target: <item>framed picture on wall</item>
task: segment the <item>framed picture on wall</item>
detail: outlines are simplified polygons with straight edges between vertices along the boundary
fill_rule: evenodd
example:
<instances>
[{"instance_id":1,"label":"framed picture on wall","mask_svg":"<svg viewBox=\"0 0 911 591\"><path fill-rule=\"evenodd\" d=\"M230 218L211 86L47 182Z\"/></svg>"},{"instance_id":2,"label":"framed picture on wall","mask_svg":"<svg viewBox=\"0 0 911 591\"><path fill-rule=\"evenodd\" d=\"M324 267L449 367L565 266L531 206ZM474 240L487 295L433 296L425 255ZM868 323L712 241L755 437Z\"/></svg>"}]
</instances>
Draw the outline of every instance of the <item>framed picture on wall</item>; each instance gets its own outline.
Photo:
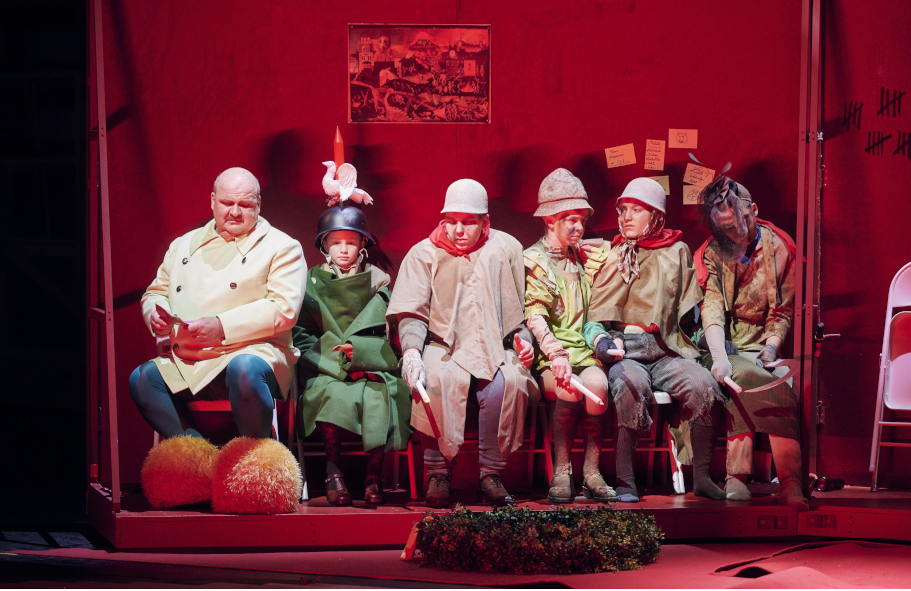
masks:
<instances>
[{"instance_id":1,"label":"framed picture on wall","mask_svg":"<svg viewBox=\"0 0 911 591\"><path fill-rule=\"evenodd\" d=\"M349 54L348 58L349 88L349 123L490 123L490 25L429 25L349 24Z\"/></svg>"}]
</instances>

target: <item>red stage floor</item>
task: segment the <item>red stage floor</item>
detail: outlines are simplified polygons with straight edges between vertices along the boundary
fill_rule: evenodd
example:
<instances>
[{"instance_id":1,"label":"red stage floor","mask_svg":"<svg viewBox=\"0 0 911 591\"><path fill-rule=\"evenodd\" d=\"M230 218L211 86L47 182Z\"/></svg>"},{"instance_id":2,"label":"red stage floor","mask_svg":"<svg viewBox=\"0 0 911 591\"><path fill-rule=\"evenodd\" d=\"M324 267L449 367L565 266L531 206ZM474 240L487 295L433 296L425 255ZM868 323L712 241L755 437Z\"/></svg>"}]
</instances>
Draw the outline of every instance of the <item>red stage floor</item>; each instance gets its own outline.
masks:
<instances>
[{"instance_id":1,"label":"red stage floor","mask_svg":"<svg viewBox=\"0 0 911 591\"><path fill-rule=\"evenodd\" d=\"M114 515L107 494L101 488L93 487L88 490L89 523L117 548L307 548L312 549L395 548L403 545L413 524L427 508L422 502L407 502L407 492L400 495L402 503L371 507L361 502L342 508L328 506L322 496L301 504L295 513L280 515L223 515L202 506L170 511L158 511L151 508L140 493L123 496L122 511ZM652 514L668 540L726 538L791 538L803 536L911 541L911 491L881 490L872 494L868 488L849 487L832 493L815 493L809 513L799 514L777 504L775 496L755 494L753 502L717 502L687 495L645 494L643 502L636 504L617 504L614 508ZM551 506L542 495L517 495L520 505L542 510ZM487 510L485 506L476 506L473 496L463 500L472 510ZM578 499L579 506L592 502Z\"/></svg>"},{"instance_id":2,"label":"red stage floor","mask_svg":"<svg viewBox=\"0 0 911 591\"><path fill-rule=\"evenodd\" d=\"M582 575L520 575L450 571L420 567L420 558L402 561L397 550L299 552L157 553L76 548L41 551L18 551L0 559L0 565L14 557L21 572L23 562L30 560L50 565L63 560L79 570L66 580L68 586L84 586L117 578L121 586L128 586L130 573L146 587L171 586L163 583L179 579L184 587L242 586L254 582L264 586L363 587L543 586L581 588L851 588L863 587L905 588L911 580L911 546L862 542L819 542L795 545L793 541L774 540L761 542L722 542L663 545L658 562L636 571ZM58 583L44 586L58 586L62 576L30 577L25 574L4 579L14 586L37 586L50 580ZM154 569L146 565L169 565Z\"/></svg>"}]
</instances>

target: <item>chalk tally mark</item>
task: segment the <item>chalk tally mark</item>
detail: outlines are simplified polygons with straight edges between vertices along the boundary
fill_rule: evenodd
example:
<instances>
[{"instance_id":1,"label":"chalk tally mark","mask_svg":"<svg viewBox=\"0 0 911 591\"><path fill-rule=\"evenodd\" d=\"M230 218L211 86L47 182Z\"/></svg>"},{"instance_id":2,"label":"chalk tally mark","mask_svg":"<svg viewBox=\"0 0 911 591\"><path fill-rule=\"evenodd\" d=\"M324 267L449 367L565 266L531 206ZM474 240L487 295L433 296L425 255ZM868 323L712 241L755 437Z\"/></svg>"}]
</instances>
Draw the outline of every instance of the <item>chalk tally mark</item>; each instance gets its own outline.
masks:
<instances>
[{"instance_id":1,"label":"chalk tally mark","mask_svg":"<svg viewBox=\"0 0 911 591\"><path fill-rule=\"evenodd\" d=\"M844 116L842 124L846 129L850 129L852 124L855 126L855 129L859 130L861 126L861 114L864 103L851 101L844 104Z\"/></svg>"},{"instance_id":2,"label":"chalk tally mark","mask_svg":"<svg viewBox=\"0 0 911 591\"><path fill-rule=\"evenodd\" d=\"M911 159L911 133L898 131L898 138L897 147L893 152L893 156L898 155L907 156L910 161Z\"/></svg>"},{"instance_id":3,"label":"chalk tally mark","mask_svg":"<svg viewBox=\"0 0 911 591\"><path fill-rule=\"evenodd\" d=\"M891 91L881 86L881 95L880 108L877 112L877 115L884 115L888 117L895 117L901 114L901 106L902 98L906 92L904 91L900 92L894 89Z\"/></svg>"},{"instance_id":4,"label":"chalk tally mark","mask_svg":"<svg viewBox=\"0 0 911 591\"><path fill-rule=\"evenodd\" d=\"M868 145L865 152L870 155L876 155L883 156L883 146L886 141L892 137L892 133L884 136L884 132L868 131Z\"/></svg>"}]
</instances>

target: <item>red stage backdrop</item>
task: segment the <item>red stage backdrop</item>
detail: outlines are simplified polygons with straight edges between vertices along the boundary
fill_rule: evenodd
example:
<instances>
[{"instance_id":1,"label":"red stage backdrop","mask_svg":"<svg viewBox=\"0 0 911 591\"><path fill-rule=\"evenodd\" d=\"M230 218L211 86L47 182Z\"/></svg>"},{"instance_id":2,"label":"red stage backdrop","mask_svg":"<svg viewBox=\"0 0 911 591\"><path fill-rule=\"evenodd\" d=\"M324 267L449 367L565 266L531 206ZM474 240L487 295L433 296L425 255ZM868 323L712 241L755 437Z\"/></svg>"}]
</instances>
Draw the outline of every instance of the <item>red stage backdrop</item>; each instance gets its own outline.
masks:
<instances>
[{"instance_id":1,"label":"red stage backdrop","mask_svg":"<svg viewBox=\"0 0 911 591\"><path fill-rule=\"evenodd\" d=\"M819 366L819 392L826 409L826 421L820 437L820 473L845 478L849 483L870 484L868 469L887 294L893 275L911 259L909 240L911 169L911 98L903 93L911 91L911 71L908 66L911 53L911 3L889 3L880 7L842 0L823 4L824 44L823 115L825 186L822 192L821 315L828 333L840 333L842 338L826 340ZM883 448L879 485L911 487L911 449ZM907 429L890 437L911 435Z\"/></svg>"},{"instance_id":2,"label":"red stage backdrop","mask_svg":"<svg viewBox=\"0 0 911 591\"><path fill-rule=\"evenodd\" d=\"M733 4L720 0L673 2L632 0L570 3L463 0L420 3L341 2L289 0L254 3L238 0L133 2L108 0L104 6L115 295L143 290L151 280L171 240L210 219L209 195L215 175L231 165L249 168L263 183L263 217L301 241L310 266L322 260L313 246L316 220L326 203L320 184L337 125L346 143L346 159L359 169L359 185L377 200L365 209L383 253L394 265L437 224L446 186L461 177L478 179L489 191L492 224L529 245L541 235L541 224L532 217L539 183L553 169L564 166L582 179L596 211L591 227L606 238L615 234L614 200L632 177L669 174L668 227L682 229L692 249L705 239L692 206L682 206L682 180L687 150L667 149L665 172L642 170L646 139L667 140L669 127L699 130L698 158L717 171L728 159L734 163L731 174L751 190L763 216L793 234L795 229L801 7L799 2ZM859 134L852 131L837 139L853 146L829 176L829 185L844 184L845 208L825 204L823 287L839 299L826 316L832 330L863 351L859 365L840 343L828 347L824 368L829 424L849 446L822 443L824 466L833 474L861 475L867 462L862 453L845 456L845 450L869 440L877 348L887 280L903 261L894 220L910 206L896 201L911 163L888 155L877 159L864 155ZM491 124L347 124L347 23L491 24ZM893 87L902 56L877 35L882 26L900 32L889 14L849 13L838 3L826 21L838 32L826 81L843 87L827 98L827 119L841 119L842 100L866 100L863 134L881 83ZM116 313L120 441L123 480L133 483L153 437L129 398L126 381L133 368L155 355L152 339L142 324L138 304ZM604 149L633 142L638 164L607 170Z\"/></svg>"}]
</instances>

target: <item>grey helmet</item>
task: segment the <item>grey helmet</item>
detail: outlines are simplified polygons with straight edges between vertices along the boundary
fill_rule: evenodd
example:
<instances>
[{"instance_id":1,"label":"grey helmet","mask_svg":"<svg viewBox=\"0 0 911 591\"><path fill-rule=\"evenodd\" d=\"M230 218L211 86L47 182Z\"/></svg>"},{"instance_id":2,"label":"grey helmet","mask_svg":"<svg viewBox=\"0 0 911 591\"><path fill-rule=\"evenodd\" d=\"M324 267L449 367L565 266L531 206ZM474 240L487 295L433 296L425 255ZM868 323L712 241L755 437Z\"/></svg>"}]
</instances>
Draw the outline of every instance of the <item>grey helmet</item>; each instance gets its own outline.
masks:
<instances>
[{"instance_id":1,"label":"grey helmet","mask_svg":"<svg viewBox=\"0 0 911 591\"><path fill-rule=\"evenodd\" d=\"M337 205L324 211L320 216L317 227L318 232L315 241L315 247L321 250L322 241L326 234L332 231L343 230L354 231L365 237L366 241L365 247L370 247L376 245L376 240L369 231L367 219L364 213L357 207L353 205Z\"/></svg>"}]
</instances>

